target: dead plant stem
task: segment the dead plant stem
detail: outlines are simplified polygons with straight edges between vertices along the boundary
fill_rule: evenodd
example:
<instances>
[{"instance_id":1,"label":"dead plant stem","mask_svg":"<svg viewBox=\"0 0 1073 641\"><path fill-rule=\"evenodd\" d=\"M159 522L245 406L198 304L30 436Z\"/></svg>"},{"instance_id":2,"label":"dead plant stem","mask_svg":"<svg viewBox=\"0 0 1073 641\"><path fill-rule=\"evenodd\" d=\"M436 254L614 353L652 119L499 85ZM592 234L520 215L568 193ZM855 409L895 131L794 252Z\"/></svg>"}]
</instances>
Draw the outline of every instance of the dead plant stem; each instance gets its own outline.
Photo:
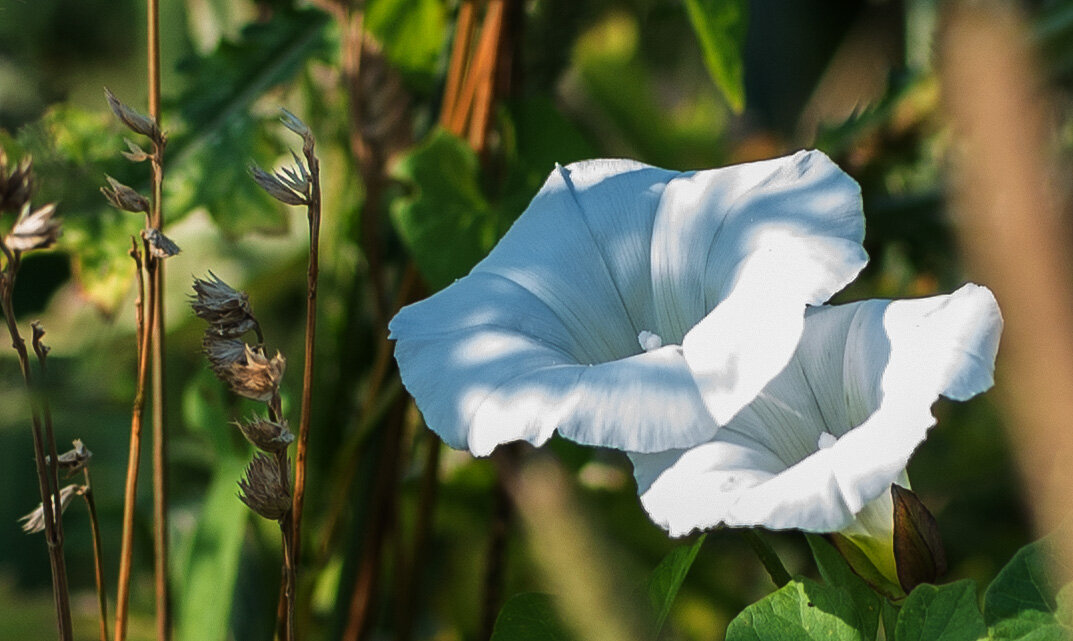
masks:
<instances>
[{"instance_id":1,"label":"dead plant stem","mask_svg":"<svg viewBox=\"0 0 1073 641\"><path fill-rule=\"evenodd\" d=\"M94 553L95 573L95 582L98 599L100 641L108 641L107 610L107 599L105 591L103 568L103 557L98 520L89 469L88 466L83 468L83 474L85 482L81 492L82 496L86 503L89 516Z\"/></svg>"},{"instance_id":2,"label":"dead plant stem","mask_svg":"<svg viewBox=\"0 0 1073 641\"><path fill-rule=\"evenodd\" d=\"M149 333L146 322L152 320L153 310L144 303L147 301L142 254L133 238L130 254L136 265L137 296L135 302L135 313L138 363L136 391L132 413L127 472L124 496L124 512L117 593L115 635L116 641L124 641L126 636L130 581L133 555L133 539L134 517L140 457L142 427L144 414L146 384L148 379Z\"/></svg>"}]
</instances>

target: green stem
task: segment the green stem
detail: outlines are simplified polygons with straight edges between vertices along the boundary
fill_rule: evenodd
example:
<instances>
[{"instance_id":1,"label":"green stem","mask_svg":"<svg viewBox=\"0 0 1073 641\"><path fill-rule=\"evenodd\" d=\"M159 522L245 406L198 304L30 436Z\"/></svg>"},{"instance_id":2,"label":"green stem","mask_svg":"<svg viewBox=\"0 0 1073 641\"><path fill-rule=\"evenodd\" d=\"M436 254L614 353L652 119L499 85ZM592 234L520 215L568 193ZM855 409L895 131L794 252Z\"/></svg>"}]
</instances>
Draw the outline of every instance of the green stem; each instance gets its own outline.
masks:
<instances>
[{"instance_id":1,"label":"green stem","mask_svg":"<svg viewBox=\"0 0 1073 641\"><path fill-rule=\"evenodd\" d=\"M791 577L782 563L774 549L766 542L756 530L751 528L740 530L741 535L752 548L767 571L770 577L777 587L782 587L791 581Z\"/></svg>"}]
</instances>

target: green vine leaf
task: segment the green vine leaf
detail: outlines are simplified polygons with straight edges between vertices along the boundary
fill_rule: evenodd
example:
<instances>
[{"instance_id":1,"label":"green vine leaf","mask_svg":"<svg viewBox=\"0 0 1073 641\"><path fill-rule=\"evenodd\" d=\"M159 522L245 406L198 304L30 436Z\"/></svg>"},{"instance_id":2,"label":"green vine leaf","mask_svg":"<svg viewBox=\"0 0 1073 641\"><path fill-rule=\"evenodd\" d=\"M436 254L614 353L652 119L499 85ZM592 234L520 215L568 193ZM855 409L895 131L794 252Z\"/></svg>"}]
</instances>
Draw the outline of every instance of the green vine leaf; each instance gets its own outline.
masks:
<instances>
[{"instance_id":1,"label":"green vine leaf","mask_svg":"<svg viewBox=\"0 0 1073 641\"><path fill-rule=\"evenodd\" d=\"M700 536L692 544L679 546L666 555L650 576L648 582L648 596L655 615L655 626L653 638L658 638L675 599L706 538L706 534Z\"/></svg>"},{"instance_id":2,"label":"green vine leaf","mask_svg":"<svg viewBox=\"0 0 1073 641\"><path fill-rule=\"evenodd\" d=\"M1051 552L1047 538L1022 547L1001 571L986 591L984 599L984 617L991 639L998 641L1067 641L1073 637L1073 585L1059 586L1054 576L1061 571L1068 575L1069 567L1059 567L1060 558Z\"/></svg>"},{"instance_id":3,"label":"green vine leaf","mask_svg":"<svg viewBox=\"0 0 1073 641\"><path fill-rule=\"evenodd\" d=\"M920 585L912 591L903 604L895 626L895 641L976 641L984 637L987 632L983 616L978 608L976 584L971 580L963 580L940 586L925 584Z\"/></svg>"},{"instance_id":4,"label":"green vine leaf","mask_svg":"<svg viewBox=\"0 0 1073 641\"><path fill-rule=\"evenodd\" d=\"M806 578L798 578L744 610L729 624L726 637L727 641L865 641L860 631L861 626L853 599L847 591L839 587L825 586Z\"/></svg>"},{"instance_id":5,"label":"green vine leaf","mask_svg":"<svg viewBox=\"0 0 1073 641\"><path fill-rule=\"evenodd\" d=\"M861 624L860 631L864 639L876 639L883 600L864 580L857 576L836 549L821 536L814 534L806 534L806 538L822 577L828 585L837 586L847 591L854 602Z\"/></svg>"},{"instance_id":6,"label":"green vine leaf","mask_svg":"<svg viewBox=\"0 0 1073 641\"><path fill-rule=\"evenodd\" d=\"M541 593L522 593L509 598L500 611L496 621L490 641L570 641L571 639L559 619L553 596Z\"/></svg>"}]
</instances>

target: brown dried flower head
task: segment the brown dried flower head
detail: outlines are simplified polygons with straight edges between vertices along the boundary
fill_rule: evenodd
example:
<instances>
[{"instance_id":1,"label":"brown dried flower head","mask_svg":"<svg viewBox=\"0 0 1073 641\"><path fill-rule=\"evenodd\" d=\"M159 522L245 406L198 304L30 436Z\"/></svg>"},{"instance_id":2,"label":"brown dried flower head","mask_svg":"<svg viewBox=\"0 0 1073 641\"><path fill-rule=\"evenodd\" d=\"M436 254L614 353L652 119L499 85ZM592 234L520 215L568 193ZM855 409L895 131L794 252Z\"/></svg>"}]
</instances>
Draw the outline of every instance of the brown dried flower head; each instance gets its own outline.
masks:
<instances>
[{"instance_id":1,"label":"brown dried flower head","mask_svg":"<svg viewBox=\"0 0 1073 641\"><path fill-rule=\"evenodd\" d=\"M34 177L32 169L32 160L28 157L24 157L19 163L12 165L4 151L0 148L0 214L6 211L17 212L27 205L34 190Z\"/></svg>"},{"instance_id":2,"label":"brown dried flower head","mask_svg":"<svg viewBox=\"0 0 1073 641\"><path fill-rule=\"evenodd\" d=\"M142 162L151 158L151 156L147 153L137 144L130 140L125 138L124 141L128 148L128 151L121 152L122 155L132 162Z\"/></svg>"},{"instance_id":3,"label":"brown dried flower head","mask_svg":"<svg viewBox=\"0 0 1073 641\"><path fill-rule=\"evenodd\" d=\"M83 442L79 439L75 439L72 444L73 448L57 456L59 470L65 472L67 477L69 477L84 468L93 456L92 452L86 448ZM51 458L46 455L46 462Z\"/></svg>"},{"instance_id":4,"label":"brown dried flower head","mask_svg":"<svg viewBox=\"0 0 1073 641\"><path fill-rule=\"evenodd\" d=\"M30 534L44 531L45 527L44 506L41 502L37 508L19 519L22 528L25 533ZM62 514L67 508L74 496L78 494L83 486L71 484L64 487L60 490L60 509L57 513Z\"/></svg>"},{"instance_id":5,"label":"brown dried flower head","mask_svg":"<svg viewBox=\"0 0 1073 641\"><path fill-rule=\"evenodd\" d=\"M309 203L310 187L310 176L303 162L292 152L297 168L284 168L273 174L266 171L255 165L250 165L249 170L255 181L271 196L277 200L289 205L305 205Z\"/></svg>"},{"instance_id":6,"label":"brown dried flower head","mask_svg":"<svg viewBox=\"0 0 1073 641\"><path fill-rule=\"evenodd\" d=\"M240 492L239 497L249 508L266 519L281 520L291 508L291 497L287 482L281 475L280 467L272 457L257 453L246 469L245 477L239 481ZM290 468L289 460L284 469Z\"/></svg>"},{"instance_id":7,"label":"brown dried flower head","mask_svg":"<svg viewBox=\"0 0 1073 641\"><path fill-rule=\"evenodd\" d=\"M159 144L163 144L163 137L155 120L131 108L120 101L109 89L105 88L106 98L112 111L128 128L137 133L147 136Z\"/></svg>"},{"instance_id":8,"label":"brown dried flower head","mask_svg":"<svg viewBox=\"0 0 1073 641\"><path fill-rule=\"evenodd\" d=\"M136 213L150 213L150 203L147 198L132 188L117 181L110 176L105 176L110 186L100 188L101 193L105 196L111 205L121 210Z\"/></svg>"},{"instance_id":9,"label":"brown dried flower head","mask_svg":"<svg viewBox=\"0 0 1073 641\"><path fill-rule=\"evenodd\" d=\"M150 228L141 230L141 236L146 242L148 246L150 254L158 259L165 259L178 254L181 251L178 245L176 244L156 228Z\"/></svg>"},{"instance_id":10,"label":"brown dried flower head","mask_svg":"<svg viewBox=\"0 0 1073 641\"><path fill-rule=\"evenodd\" d=\"M61 234L61 222L55 216L55 204L48 204L31 212L30 204L25 203L15 224L3 241L6 247L12 251L23 252L47 248L53 245Z\"/></svg>"},{"instance_id":11,"label":"brown dried flower head","mask_svg":"<svg viewBox=\"0 0 1073 641\"><path fill-rule=\"evenodd\" d=\"M248 345L244 345L245 351L244 361L235 363L218 375L229 385L233 392L247 398L263 402L270 402L277 393L285 368L285 358L278 352L270 359L266 357L262 348L252 348Z\"/></svg>"},{"instance_id":12,"label":"brown dried flower head","mask_svg":"<svg viewBox=\"0 0 1073 641\"><path fill-rule=\"evenodd\" d=\"M210 323L209 332L225 338L237 338L249 331L258 329L258 325L249 305L248 295L232 288L210 271L208 279L194 279L193 287L195 294L191 300L191 305L196 315Z\"/></svg>"},{"instance_id":13,"label":"brown dried flower head","mask_svg":"<svg viewBox=\"0 0 1073 641\"><path fill-rule=\"evenodd\" d=\"M225 373L230 371L231 367L244 362L246 345L240 340L219 336L214 334L206 333L203 339L203 351L208 359L213 372L222 379L226 380Z\"/></svg>"},{"instance_id":14,"label":"brown dried flower head","mask_svg":"<svg viewBox=\"0 0 1073 641\"><path fill-rule=\"evenodd\" d=\"M234 423L240 430L247 440L256 447L266 452L273 453L284 451L295 440L295 436L288 428L287 422L284 420L278 423L265 418L255 416L245 421L235 421Z\"/></svg>"}]
</instances>

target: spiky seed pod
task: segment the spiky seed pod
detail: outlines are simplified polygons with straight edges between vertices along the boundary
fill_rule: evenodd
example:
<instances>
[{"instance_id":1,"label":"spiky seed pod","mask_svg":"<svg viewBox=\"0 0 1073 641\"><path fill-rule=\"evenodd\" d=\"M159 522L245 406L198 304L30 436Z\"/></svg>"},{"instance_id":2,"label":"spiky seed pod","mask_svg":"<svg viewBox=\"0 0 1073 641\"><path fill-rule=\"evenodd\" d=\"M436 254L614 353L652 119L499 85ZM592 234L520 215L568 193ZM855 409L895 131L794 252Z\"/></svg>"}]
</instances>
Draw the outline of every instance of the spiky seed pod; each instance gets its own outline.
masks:
<instances>
[{"instance_id":1,"label":"spiky seed pod","mask_svg":"<svg viewBox=\"0 0 1073 641\"><path fill-rule=\"evenodd\" d=\"M30 203L25 203L15 224L3 241L8 250L22 252L47 248L53 245L61 234L61 222L55 216L55 204L48 204L31 212Z\"/></svg>"},{"instance_id":2,"label":"spiky seed pod","mask_svg":"<svg viewBox=\"0 0 1073 641\"><path fill-rule=\"evenodd\" d=\"M28 204L34 189L34 178L31 159L27 157L23 158L20 162L12 166L5 152L0 148L0 215L5 211L18 212Z\"/></svg>"},{"instance_id":3,"label":"spiky seed pod","mask_svg":"<svg viewBox=\"0 0 1073 641\"><path fill-rule=\"evenodd\" d=\"M255 415L246 421L235 421L234 423L240 430L247 440L257 448L266 452L273 453L284 451L295 440L295 436L290 432L286 421L276 422Z\"/></svg>"},{"instance_id":4,"label":"spiky seed pod","mask_svg":"<svg viewBox=\"0 0 1073 641\"><path fill-rule=\"evenodd\" d=\"M131 108L120 101L109 89L105 88L106 98L112 111L121 122L134 132L148 137L158 144L163 144L163 137L155 120Z\"/></svg>"},{"instance_id":5,"label":"spiky seed pod","mask_svg":"<svg viewBox=\"0 0 1073 641\"><path fill-rule=\"evenodd\" d=\"M40 503L34 510L20 518L21 526L25 533L30 534L44 531L45 527L44 508L42 503ZM72 484L64 487L60 490L60 509L57 513L61 514L66 510L71 501L78 493L82 486Z\"/></svg>"},{"instance_id":6,"label":"spiky seed pod","mask_svg":"<svg viewBox=\"0 0 1073 641\"><path fill-rule=\"evenodd\" d=\"M230 387L232 391L241 396L263 402L268 402L276 395L285 370L285 358L277 351L274 357L268 359L261 348L252 348L248 345L244 345L245 351L244 361L234 363L226 369L217 373Z\"/></svg>"},{"instance_id":7,"label":"spiky seed pod","mask_svg":"<svg viewBox=\"0 0 1073 641\"><path fill-rule=\"evenodd\" d=\"M245 344L239 340L206 333L203 339L203 351L206 356L215 375L226 382L226 373L234 366L245 361Z\"/></svg>"},{"instance_id":8,"label":"spiky seed pod","mask_svg":"<svg viewBox=\"0 0 1073 641\"><path fill-rule=\"evenodd\" d=\"M72 444L74 448L58 455L57 459L58 463L58 469L66 473L67 478L84 468L93 456L92 452L86 448L83 442L79 439L75 439ZM46 461L50 460L50 456L46 456Z\"/></svg>"},{"instance_id":9,"label":"spiky seed pod","mask_svg":"<svg viewBox=\"0 0 1073 641\"><path fill-rule=\"evenodd\" d=\"M101 193L105 196L111 205L121 210L136 213L150 213L150 203L148 199L132 188L117 181L110 176L105 176L110 186L100 188Z\"/></svg>"},{"instance_id":10,"label":"spiky seed pod","mask_svg":"<svg viewBox=\"0 0 1073 641\"><path fill-rule=\"evenodd\" d=\"M277 200L287 205L304 205L308 203L308 192L309 188L308 173L303 164L298 160L298 171L288 169L272 174L254 165L250 165L249 170L253 178L264 191Z\"/></svg>"},{"instance_id":11,"label":"spiky seed pod","mask_svg":"<svg viewBox=\"0 0 1073 641\"><path fill-rule=\"evenodd\" d=\"M281 477L280 467L272 457L258 453L246 468L245 477L238 482L240 490L239 499L252 510L264 518L277 521L283 518L291 507L291 497L286 480ZM290 469L288 461L285 469Z\"/></svg>"},{"instance_id":12,"label":"spiky seed pod","mask_svg":"<svg viewBox=\"0 0 1073 641\"><path fill-rule=\"evenodd\" d=\"M227 338L238 338L247 332L258 328L258 323L249 305L248 294L234 289L210 271L208 280L195 278L193 286L195 293L191 300L191 305L196 315L209 323L208 332Z\"/></svg>"},{"instance_id":13,"label":"spiky seed pod","mask_svg":"<svg viewBox=\"0 0 1073 641\"><path fill-rule=\"evenodd\" d=\"M141 236L147 242L150 254L159 259L165 259L178 254L181 251L178 245L176 244L156 228L150 228L141 230Z\"/></svg>"}]
</instances>

